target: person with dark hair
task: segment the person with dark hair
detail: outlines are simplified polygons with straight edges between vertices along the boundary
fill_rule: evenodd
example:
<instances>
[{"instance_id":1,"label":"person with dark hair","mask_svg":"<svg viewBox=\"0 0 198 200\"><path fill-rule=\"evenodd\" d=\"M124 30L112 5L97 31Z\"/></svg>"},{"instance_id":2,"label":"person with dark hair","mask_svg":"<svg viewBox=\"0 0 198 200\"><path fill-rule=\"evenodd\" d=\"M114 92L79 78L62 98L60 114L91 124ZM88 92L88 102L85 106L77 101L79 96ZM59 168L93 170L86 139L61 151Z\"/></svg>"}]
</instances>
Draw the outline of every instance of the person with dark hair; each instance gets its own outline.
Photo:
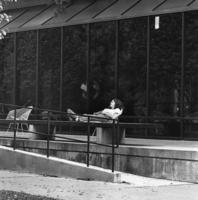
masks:
<instances>
[{"instance_id":1,"label":"person with dark hair","mask_svg":"<svg viewBox=\"0 0 198 200\"><path fill-rule=\"evenodd\" d=\"M87 122L89 117L90 121L96 121L105 122L109 121L113 119L118 119L118 117L122 114L124 109L124 105L123 105L122 101L116 98L113 98L110 103L109 108L106 108L101 111L95 112L92 114L86 114L80 115L76 114L73 110L69 109L71 108L67 109L67 112L70 120L76 121Z\"/></svg>"}]
</instances>

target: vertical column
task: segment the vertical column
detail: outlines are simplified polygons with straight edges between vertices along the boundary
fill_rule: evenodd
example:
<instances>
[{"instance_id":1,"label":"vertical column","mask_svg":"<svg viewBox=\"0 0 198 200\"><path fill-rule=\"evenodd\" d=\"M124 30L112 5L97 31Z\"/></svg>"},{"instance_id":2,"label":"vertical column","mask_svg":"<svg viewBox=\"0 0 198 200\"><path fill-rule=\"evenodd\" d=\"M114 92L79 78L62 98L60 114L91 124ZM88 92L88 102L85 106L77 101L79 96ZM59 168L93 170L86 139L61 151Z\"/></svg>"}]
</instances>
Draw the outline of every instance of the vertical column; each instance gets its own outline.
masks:
<instances>
[{"instance_id":1,"label":"vertical column","mask_svg":"<svg viewBox=\"0 0 198 200\"><path fill-rule=\"evenodd\" d=\"M87 48L86 63L86 72L87 88L87 111L89 114L90 110L90 34L91 36L90 31L90 24L87 24L86 30L87 42Z\"/></svg>"},{"instance_id":2,"label":"vertical column","mask_svg":"<svg viewBox=\"0 0 198 200\"><path fill-rule=\"evenodd\" d=\"M114 88L115 92L115 97L118 97L119 79L118 81L119 76L118 78L119 70L119 24L120 24L119 20L115 21L116 24L115 25L115 30L116 28L115 33L115 69L114 84L115 90Z\"/></svg>"},{"instance_id":3,"label":"vertical column","mask_svg":"<svg viewBox=\"0 0 198 200\"><path fill-rule=\"evenodd\" d=\"M182 117L180 124L180 135L181 139L183 138L184 126L184 119L183 121L184 113L184 45L185 29L185 15L183 11L181 15L182 24L182 28L181 32L182 30L181 37L182 35L181 42L181 76L180 91L181 91L180 96L180 117Z\"/></svg>"},{"instance_id":4,"label":"vertical column","mask_svg":"<svg viewBox=\"0 0 198 200\"><path fill-rule=\"evenodd\" d=\"M59 95L60 93L59 104L59 108L61 112L63 108L62 98L63 100L63 37L64 37L63 33L64 35L63 30L64 30L62 26L61 28L61 32L60 30L61 37L61 41L60 43L61 47L60 52L61 50L60 55L60 90Z\"/></svg>"},{"instance_id":5,"label":"vertical column","mask_svg":"<svg viewBox=\"0 0 198 200\"><path fill-rule=\"evenodd\" d=\"M147 58L146 73L146 117L148 117L149 113L149 88L150 90L149 86L150 82L149 84L150 68L150 18L148 15L147 20Z\"/></svg>"},{"instance_id":6,"label":"vertical column","mask_svg":"<svg viewBox=\"0 0 198 200\"><path fill-rule=\"evenodd\" d=\"M150 95L149 89L150 91L149 84L150 68L150 18L148 15L147 20L147 56L146 71L146 106L145 104L146 108L146 114L145 112L146 118L146 122L148 122L149 110L150 110L149 107L149 93ZM146 127L145 132L145 136L148 136L148 130Z\"/></svg>"},{"instance_id":7,"label":"vertical column","mask_svg":"<svg viewBox=\"0 0 198 200\"><path fill-rule=\"evenodd\" d=\"M36 71L35 69L36 75L36 93L35 97L36 107L38 107L39 101L38 97L39 87L39 48L40 50L39 45L39 30L37 30L36 35L37 33L36 38Z\"/></svg>"},{"instance_id":8,"label":"vertical column","mask_svg":"<svg viewBox=\"0 0 198 200\"><path fill-rule=\"evenodd\" d=\"M16 103L17 96L17 87L16 89L17 85L16 87L17 77L17 34L15 31L14 36L14 59L13 74L13 102L11 103L16 104L17 102Z\"/></svg>"}]
</instances>

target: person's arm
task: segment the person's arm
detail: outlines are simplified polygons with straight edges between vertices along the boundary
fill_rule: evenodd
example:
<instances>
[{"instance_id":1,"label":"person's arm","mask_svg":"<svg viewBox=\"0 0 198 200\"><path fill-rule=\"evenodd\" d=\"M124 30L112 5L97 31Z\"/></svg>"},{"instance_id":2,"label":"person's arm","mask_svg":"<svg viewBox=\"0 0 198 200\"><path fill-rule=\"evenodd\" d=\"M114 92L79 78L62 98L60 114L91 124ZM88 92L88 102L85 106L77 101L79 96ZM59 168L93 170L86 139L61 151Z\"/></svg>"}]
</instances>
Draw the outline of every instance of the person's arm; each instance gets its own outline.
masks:
<instances>
[{"instance_id":1,"label":"person's arm","mask_svg":"<svg viewBox=\"0 0 198 200\"><path fill-rule=\"evenodd\" d=\"M114 109L109 109L107 108L103 110L102 113L113 119L117 119L122 113L123 111L118 108Z\"/></svg>"}]
</instances>

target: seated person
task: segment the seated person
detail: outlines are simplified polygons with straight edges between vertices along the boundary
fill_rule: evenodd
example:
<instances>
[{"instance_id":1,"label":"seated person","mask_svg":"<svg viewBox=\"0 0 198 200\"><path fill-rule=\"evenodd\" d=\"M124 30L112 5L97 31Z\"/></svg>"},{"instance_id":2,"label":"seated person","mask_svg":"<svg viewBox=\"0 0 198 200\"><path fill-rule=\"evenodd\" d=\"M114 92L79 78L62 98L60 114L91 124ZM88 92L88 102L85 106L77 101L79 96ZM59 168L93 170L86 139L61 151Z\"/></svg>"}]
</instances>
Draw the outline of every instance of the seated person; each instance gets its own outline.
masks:
<instances>
[{"instance_id":1,"label":"seated person","mask_svg":"<svg viewBox=\"0 0 198 200\"><path fill-rule=\"evenodd\" d=\"M118 119L118 118L123 112L124 106L122 102L118 99L114 98L115 99L112 99L110 103L109 108L106 108L101 111L96 112L91 115L89 114L78 115L73 111L71 109L67 109L67 113L69 114L69 119L72 120L76 121L87 122L88 120L88 116L90 116L90 121L94 121L105 122L109 121L113 119Z\"/></svg>"}]
</instances>

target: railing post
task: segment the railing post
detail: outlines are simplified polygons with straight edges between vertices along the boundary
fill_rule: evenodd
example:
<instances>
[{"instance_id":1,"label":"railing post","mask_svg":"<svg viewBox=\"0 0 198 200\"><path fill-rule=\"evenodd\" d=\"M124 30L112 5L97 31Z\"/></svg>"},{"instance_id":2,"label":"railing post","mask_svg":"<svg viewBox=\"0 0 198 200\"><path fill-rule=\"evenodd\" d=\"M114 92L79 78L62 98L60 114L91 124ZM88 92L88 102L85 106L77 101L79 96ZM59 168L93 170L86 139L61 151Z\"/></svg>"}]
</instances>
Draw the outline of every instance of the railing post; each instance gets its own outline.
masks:
<instances>
[{"instance_id":1,"label":"railing post","mask_svg":"<svg viewBox=\"0 0 198 200\"><path fill-rule=\"evenodd\" d=\"M117 142L116 147L119 147L120 138L120 134L119 123L119 119L115 122L117 122L116 125L116 140L117 138L116 144Z\"/></svg>"},{"instance_id":2,"label":"railing post","mask_svg":"<svg viewBox=\"0 0 198 200\"><path fill-rule=\"evenodd\" d=\"M14 136L13 147L14 151L16 148L16 108L15 106L14 113L14 130L13 128L14 132Z\"/></svg>"},{"instance_id":3,"label":"railing post","mask_svg":"<svg viewBox=\"0 0 198 200\"><path fill-rule=\"evenodd\" d=\"M87 140L87 167L89 167L89 161L90 147L90 118L88 115L88 127Z\"/></svg>"},{"instance_id":4,"label":"railing post","mask_svg":"<svg viewBox=\"0 0 198 200\"><path fill-rule=\"evenodd\" d=\"M50 153L49 152L49 147L50 133L50 119L49 112L48 110L47 124L48 128L47 126L47 156L48 158Z\"/></svg>"},{"instance_id":5,"label":"railing post","mask_svg":"<svg viewBox=\"0 0 198 200\"><path fill-rule=\"evenodd\" d=\"M115 119L113 119L113 126L112 139L112 172L114 172L114 164L115 154L114 156L115 152L115 146L114 145L115 141L114 143L115 129Z\"/></svg>"}]
</instances>

